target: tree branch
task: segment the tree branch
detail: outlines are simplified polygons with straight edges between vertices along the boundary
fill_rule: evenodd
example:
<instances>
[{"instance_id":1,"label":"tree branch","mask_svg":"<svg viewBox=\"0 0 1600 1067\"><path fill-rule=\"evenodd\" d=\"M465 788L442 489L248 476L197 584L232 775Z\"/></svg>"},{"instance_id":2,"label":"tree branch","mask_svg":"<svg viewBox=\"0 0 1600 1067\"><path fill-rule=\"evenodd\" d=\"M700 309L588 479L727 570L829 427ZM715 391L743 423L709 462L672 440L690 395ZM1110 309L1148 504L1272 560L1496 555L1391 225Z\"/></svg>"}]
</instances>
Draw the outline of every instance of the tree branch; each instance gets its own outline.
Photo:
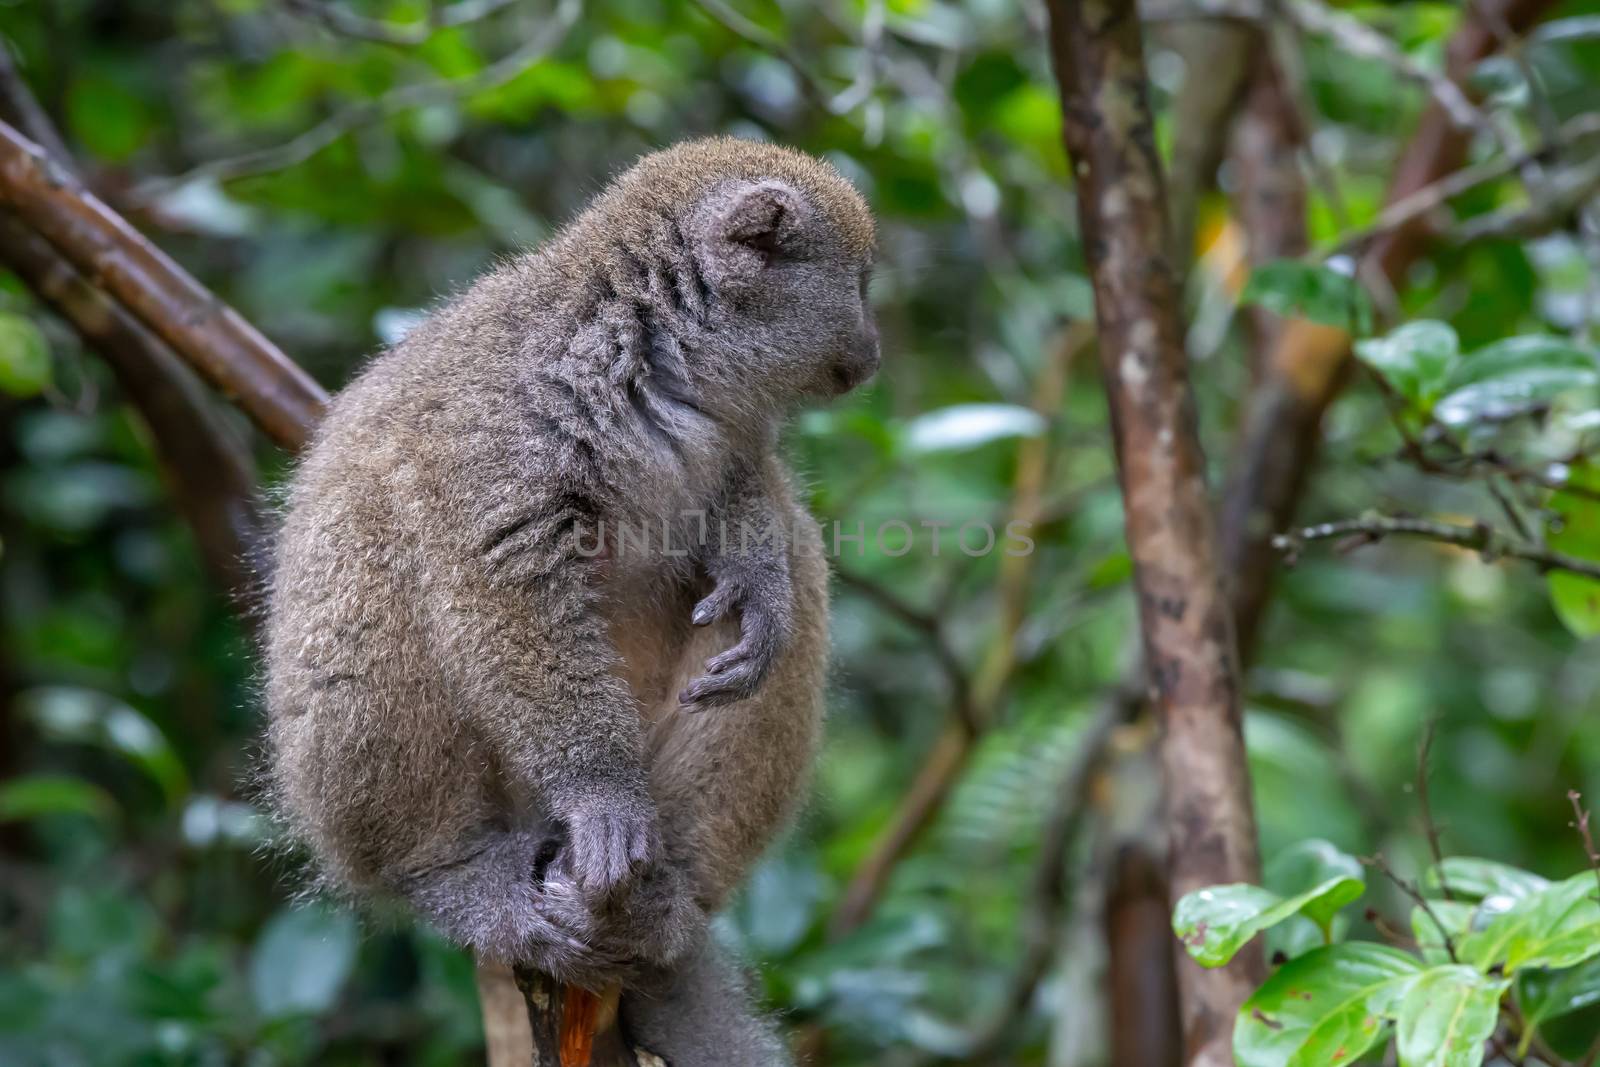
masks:
<instances>
[{"instance_id":1,"label":"tree branch","mask_svg":"<svg viewBox=\"0 0 1600 1067\"><path fill-rule=\"evenodd\" d=\"M1261 365L1262 376L1253 390L1221 507L1225 572L1236 577L1234 595L1241 657L1249 662L1278 558L1271 536L1291 523L1319 445L1321 417L1346 382L1351 359L1350 336L1343 331L1299 318L1285 322ZM1387 198L1393 206L1459 169L1469 140L1437 104L1425 111L1396 168ZM1476 0L1447 46L1447 73L1461 85L1477 62L1492 51L1500 39L1491 27L1502 25L1517 33L1525 32L1550 5L1550 0ZM1374 236L1363 263L1362 274L1375 272L1391 285L1400 283L1423 250L1430 231L1417 214Z\"/></svg>"},{"instance_id":2,"label":"tree branch","mask_svg":"<svg viewBox=\"0 0 1600 1067\"><path fill-rule=\"evenodd\" d=\"M1170 845L1171 893L1177 895L1212 884L1260 880L1260 866L1241 724L1238 671L1229 607L1222 587L1179 313L1181 304L1166 255L1168 227L1136 9L1131 0L1110 0L1094 6L1050 0L1050 44L1063 104L1064 139L1077 179L1078 218L1095 297L1101 369L1111 410L1130 554L1133 558L1147 673L1164 730L1161 745ZM1239 956L1231 966L1207 972L1186 959L1178 965L1187 1059L1192 1065L1230 1064L1232 1019L1265 970L1258 950Z\"/></svg>"},{"instance_id":3,"label":"tree branch","mask_svg":"<svg viewBox=\"0 0 1600 1067\"><path fill-rule=\"evenodd\" d=\"M443 79L402 86L376 99L348 106L285 142L233 156L211 160L179 175L143 180L135 191L142 200L158 197L196 180L225 181L284 169L304 162L345 134L415 108L480 92L505 84L556 48L582 13L582 0L560 0L550 20L518 48L468 77L453 80Z\"/></svg>"},{"instance_id":4,"label":"tree branch","mask_svg":"<svg viewBox=\"0 0 1600 1067\"><path fill-rule=\"evenodd\" d=\"M377 43L400 46L413 46L425 43L437 30L463 26L486 19L518 2L518 0L467 0L442 8L429 4L427 19L420 24L399 24L363 16L337 3L320 0L282 0L283 6L291 12L317 21L327 29L343 36Z\"/></svg>"},{"instance_id":5,"label":"tree branch","mask_svg":"<svg viewBox=\"0 0 1600 1067\"><path fill-rule=\"evenodd\" d=\"M249 612L256 590L263 524L256 502L256 471L248 444L217 418L213 403L193 374L149 331L88 282L56 250L9 211L0 211L0 258L44 302L53 307L110 366L121 389L149 428L169 492L193 533L207 568L238 609ZM0 39L0 121L14 122L66 167L72 163L63 140L15 67L5 42Z\"/></svg>"},{"instance_id":6,"label":"tree branch","mask_svg":"<svg viewBox=\"0 0 1600 1067\"><path fill-rule=\"evenodd\" d=\"M88 190L65 167L4 123L0 123L0 203L10 207L91 281L105 289L232 400L239 404L274 440L290 448L297 447L321 415L327 394L303 371L235 311L224 304Z\"/></svg>"},{"instance_id":7,"label":"tree branch","mask_svg":"<svg viewBox=\"0 0 1600 1067\"><path fill-rule=\"evenodd\" d=\"M1543 571L1558 570L1600 580L1600 563L1578 558L1509 536L1483 522L1467 525L1412 518L1372 515L1367 517L1319 524L1273 537L1274 547L1293 556L1307 544L1321 540L1355 538L1358 543L1372 543L1387 537L1407 537L1433 541L1479 552L1488 563L1505 557L1532 563Z\"/></svg>"}]
</instances>

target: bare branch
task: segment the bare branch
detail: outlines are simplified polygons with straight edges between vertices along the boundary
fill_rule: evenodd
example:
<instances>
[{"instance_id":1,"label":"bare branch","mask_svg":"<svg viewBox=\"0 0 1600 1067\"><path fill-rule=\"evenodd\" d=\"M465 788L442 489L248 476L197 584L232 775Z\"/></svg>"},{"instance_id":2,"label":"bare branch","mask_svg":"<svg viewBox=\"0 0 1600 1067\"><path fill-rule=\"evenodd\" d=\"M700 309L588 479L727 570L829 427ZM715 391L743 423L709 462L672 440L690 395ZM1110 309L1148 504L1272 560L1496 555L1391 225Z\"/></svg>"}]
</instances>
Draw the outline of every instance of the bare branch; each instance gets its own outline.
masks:
<instances>
[{"instance_id":1,"label":"bare branch","mask_svg":"<svg viewBox=\"0 0 1600 1067\"><path fill-rule=\"evenodd\" d=\"M225 181L284 169L303 163L344 135L415 108L459 98L490 89L508 82L554 50L563 40L582 12L583 0L560 0L552 17L520 47L466 78L442 79L402 86L376 99L345 107L282 144L205 162L180 175L144 180L135 190L142 199L157 198L193 181L204 180Z\"/></svg>"},{"instance_id":2,"label":"bare branch","mask_svg":"<svg viewBox=\"0 0 1600 1067\"><path fill-rule=\"evenodd\" d=\"M839 568L834 572L841 583L855 591L887 613L899 619L926 638L947 680L950 690L950 701L957 720L969 735L975 736L981 728L972 699L972 687L965 668L962 664L939 617L933 613L923 611L904 600L890 590L863 576Z\"/></svg>"},{"instance_id":3,"label":"bare branch","mask_svg":"<svg viewBox=\"0 0 1600 1067\"><path fill-rule=\"evenodd\" d=\"M88 282L53 247L10 212L0 211L0 257L41 299L55 309L110 366L121 389L150 429L156 452L178 510L192 530L208 568L239 609L247 610L253 597L264 530L255 506L256 474L248 448L215 416L208 396L189 370L156 337Z\"/></svg>"},{"instance_id":4,"label":"bare branch","mask_svg":"<svg viewBox=\"0 0 1600 1067\"><path fill-rule=\"evenodd\" d=\"M1335 245L1318 250L1315 254L1319 259L1341 252L1362 248L1378 237L1410 226L1437 210L1450 200L1472 190L1509 176L1530 162L1551 160L1568 150L1600 135L1600 115L1584 114L1571 119L1561 127L1556 138L1522 153L1501 156L1458 170L1420 187L1391 202L1372 223L1354 232L1342 235Z\"/></svg>"},{"instance_id":5,"label":"bare branch","mask_svg":"<svg viewBox=\"0 0 1600 1067\"><path fill-rule=\"evenodd\" d=\"M1419 64L1381 33L1357 19L1315 0L1183 0L1147 4L1142 15L1149 21L1182 21L1198 19L1218 19L1265 22L1278 13L1303 32L1328 37L1347 53L1380 62L1402 78L1426 89L1455 125L1464 130L1483 130L1498 139L1500 135L1492 123L1451 78Z\"/></svg>"},{"instance_id":6,"label":"bare branch","mask_svg":"<svg viewBox=\"0 0 1600 1067\"><path fill-rule=\"evenodd\" d=\"M1457 245L1484 239L1527 240L1548 234L1572 222L1579 211L1600 195L1600 154L1583 162L1550 175L1522 210L1495 212L1468 219L1444 236L1445 240Z\"/></svg>"},{"instance_id":7,"label":"bare branch","mask_svg":"<svg viewBox=\"0 0 1600 1067\"><path fill-rule=\"evenodd\" d=\"M699 7L711 18L730 32L759 49L773 53L791 69L801 90L814 105L826 111L833 112L835 95L812 68L808 60L784 38L767 30L721 0L697 0Z\"/></svg>"},{"instance_id":8,"label":"bare branch","mask_svg":"<svg viewBox=\"0 0 1600 1067\"><path fill-rule=\"evenodd\" d=\"M1481 130L1498 139L1498 132L1488 118L1448 76L1418 64L1386 37L1357 19L1312 0L1284 0L1280 8L1294 23L1308 32L1325 35L1351 55L1372 59L1388 67L1400 76L1425 88L1457 127L1466 130Z\"/></svg>"},{"instance_id":9,"label":"bare branch","mask_svg":"<svg viewBox=\"0 0 1600 1067\"><path fill-rule=\"evenodd\" d=\"M1262 375L1251 395L1222 504L1223 551L1227 572L1235 576L1234 594L1241 654L1248 659L1271 583L1255 576L1272 572L1277 559L1271 536L1291 523L1320 443L1321 417L1348 379L1351 362L1350 336L1343 331L1303 319L1291 319L1283 323L1261 363ZM1437 104L1426 111L1407 144L1390 183L1388 203L1398 204L1457 170L1465 155L1468 140ZM1501 38L1490 26L1503 26L1516 33L1525 32L1551 4L1551 0L1475 0L1447 47L1447 71L1459 84ZM1363 277L1379 276L1396 285L1423 252L1430 231L1415 217L1375 236L1361 267Z\"/></svg>"},{"instance_id":10,"label":"bare branch","mask_svg":"<svg viewBox=\"0 0 1600 1067\"><path fill-rule=\"evenodd\" d=\"M1448 927L1441 921L1428 900L1421 892L1416 884L1397 875L1390 866L1381 852L1370 857L1362 857L1361 862L1377 870L1399 889L1423 911L1439 932L1443 946L1452 962L1457 962L1456 948Z\"/></svg>"},{"instance_id":11,"label":"bare branch","mask_svg":"<svg viewBox=\"0 0 1600 1067\"><path fill-rule=\"evenodd\" d=\"M1471 525L1454 524L1431 520L1373 515L1363 518L1318 524L1273 538L1274 547L1293 556L1306 544L1320 540L1354 538L1359 543L1372 543L1387 537L1410 537L1476 550L1489 562L1502 558L1520 559L1534 564L1543 571L1558 570L1600 580L1600 563L1574 557L1510 537L1481 522Z\"/></svg>"},{"instance_id":12,"label":"bare branch","mask_svg":"<svg viewBox=\"0 0 1600 1067\"><path fill-rule=\"evenodd\" d=\"M209 570L237 607L248 614L255 591L263 529L255 499L256 473L249 446L216 416L211 399L189 369L135 319L89 283L45 240L9 211L0 211L0 260L6 263L40 299L54 308L111 367L123 392L148 425L162 470L178 510L188 524ZM13 64L6 43L0 39L0 121L15 121L63 166L72 166L65 143Z\"/></svg>"},{"instance_id":13,"label":"bare branch","mask_svg":"<svg viewBox=\"0 0 1600 1067\"><path fill-rule=\"evenodd\" d=\"M273 439L290 448L298 447L321 416L327 397L321 387L234 310L226 305L91 193L67 169L5 123L0 123L0 198L90 280L107 291L254 418Z\"/></svg>"},{"instance_id":14,"label":"bare branch","mask_svg":"<svg viewBox=\"0 0 1600 1067\"><path fill-rule=\"evenodd\" d=\"M1598 890L1600 888L1600 852L1597 848L1590 826L1590 812L1581 806L1581 794L1575 790L1569 790L1567 795L1575 814L1574 826L1580 834L1587 860L1595 876Z\"/></svg>"},{"instance_id":15,"label":"bare branch","mask_svg":"<svg viewBox=\"0 0 1600 1067\"><path fill-rule=\"evenodd\" d=\"M955 720L943 729L889 822L853 874L830 920L829 937L843 938L866 922L898 862L936 816L967 763L977 736L993 718L1016 666L1016 637L1024 618L1034 554L1002 557L999 593L998 630L986 659L967 693L968 708L957 706ZM1034 386L1033 408L1048 420L1058 408L1072 360L1094 339L1088 324L1075 324L1064 330L1051 346ZM1011 518L1032 524L1040 518L1049 469L1049 435L1026 439L1019 450L1011 504Z\"/></svg>"},{"instance_id":16,"label":"bare branch","mask_svg":"<svg viewBox=\"0 0 1600 1067\"><path fill-rule=\"evenodd\" d=\"M389 45L410 46L423 44L439 29L463 26L486 19L518 2L518 0L466 0L447 7L429 6L427 19L423 23L401 24L365 17L331 0L281 0L284 7L295 14L317 21L327 29L343 36Z\"/></svg>"},{"instance_id":17,"label":"bare branch","mask_svg":"<svg viewBox=\"0 0 1600 1067\"><path fill-rule=\"evenodd\" d=\"M1444 859L1439 828L1434 816L1430 799L1429 758L1433 742L1436 734L1438 721L1436 717L1431 717L1426 721L1418 751L1415 786L1426 837L1439 878L1441 891L1447 902L1455 899L1446 879L1443 868Z\"/></svg>"}]
</instances>

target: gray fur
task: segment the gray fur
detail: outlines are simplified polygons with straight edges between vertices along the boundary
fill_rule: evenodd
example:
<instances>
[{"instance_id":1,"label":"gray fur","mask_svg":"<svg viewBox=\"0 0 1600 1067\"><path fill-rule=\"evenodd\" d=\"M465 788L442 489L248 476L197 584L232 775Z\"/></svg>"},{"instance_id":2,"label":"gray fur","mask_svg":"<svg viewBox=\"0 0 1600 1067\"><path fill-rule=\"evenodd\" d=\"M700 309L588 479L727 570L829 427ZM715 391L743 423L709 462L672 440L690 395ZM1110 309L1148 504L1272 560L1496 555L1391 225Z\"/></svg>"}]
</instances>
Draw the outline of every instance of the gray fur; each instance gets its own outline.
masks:
<instances>
[{"instance_id":1,"label":"gray fur","mask_svg":"<svg viewBox=\"0 0 1600 1067\"><path fill-rule=\"evenodd\" d=\"M774 446L779 421L800 402L849 390L877 366L877 337L864 298L874 230L864 202L830 167L795 151L725 138L685 143L642 159L544 247L498 266L376 360L338 397L294 477L275 564L267 629L268 756L272 800L329 882L358 896L401 896L449 936L487 958L525 963L591 987L706 952L704 923L788 819L805 787L819 734L827 641L826 570L814 524L796 500ZM600 524L660 527L669 517L688 556L591 551ZM736 528L779 523L786 535L743 552L699 543L684 516L699 510ZM705 985L686 971L686 991Z\"/></svg>"}]
</instances>

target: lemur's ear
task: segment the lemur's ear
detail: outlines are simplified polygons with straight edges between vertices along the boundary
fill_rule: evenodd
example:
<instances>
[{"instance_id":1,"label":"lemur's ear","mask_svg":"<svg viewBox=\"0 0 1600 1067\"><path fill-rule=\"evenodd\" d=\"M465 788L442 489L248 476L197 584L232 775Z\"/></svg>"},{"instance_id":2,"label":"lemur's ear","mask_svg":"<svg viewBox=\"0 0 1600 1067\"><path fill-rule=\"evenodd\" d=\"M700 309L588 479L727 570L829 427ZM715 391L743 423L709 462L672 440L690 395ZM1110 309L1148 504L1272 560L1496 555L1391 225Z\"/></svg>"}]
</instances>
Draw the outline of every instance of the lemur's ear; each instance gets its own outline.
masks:
<instances>
[{"instance_id":1,"label":"lemur's ear","mask_svg":"<svg viewBox=\"0 0 1600 1067\"><path fill-rule=\"evenodd\" d=\"M804 205L802 195L791 186L775 179L739 185L729 192L728 201L720 214L720 234L725 241L758 254L763 265L788 245L798 230Z\"/></svg>"}]
</instances>

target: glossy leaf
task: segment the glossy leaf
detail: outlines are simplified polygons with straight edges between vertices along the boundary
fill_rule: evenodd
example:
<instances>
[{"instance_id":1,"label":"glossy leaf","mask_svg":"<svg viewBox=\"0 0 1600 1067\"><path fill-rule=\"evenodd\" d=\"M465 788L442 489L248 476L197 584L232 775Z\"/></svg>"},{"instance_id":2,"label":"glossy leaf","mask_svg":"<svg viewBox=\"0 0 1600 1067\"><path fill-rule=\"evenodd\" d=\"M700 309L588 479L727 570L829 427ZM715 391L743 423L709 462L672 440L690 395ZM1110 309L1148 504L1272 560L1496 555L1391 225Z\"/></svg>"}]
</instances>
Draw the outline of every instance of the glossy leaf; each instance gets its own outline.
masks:
<instances>
[{"instance_id":1,"label":"glossy leaf","mask_svg":"<svg viewBox=\"0 0 1600 1067\"><path fill-rule=\"evenodd\" d=\"M1497 420L1523 413L1569 391L1592 388L1600 382L1600 367L1593 354L1564 339L1552 336L1524 336L1508 338L1462 357L1450 379L1451 391L1434 407L1434 416L1446 425L1461 426L1478 421Z\"/></svg>"},{"instance_id":2,"label":"glossy leaf","mask_svg":"<svg viewBox=\"0 0 1600 1067\"><path fill-rule=\"evenodd\" d=\"M1301 317L1359 334L1370 332L1372 316L1370 302L1358 282L1351 276L1328 267L1294 260L1282 260L1265 264L1253 271L1240 296L1241 304L1256 304L1281 315Z\"/></svg>"},{"instance_id":3,"label":"glossy leaf","mask_svg":"<svg viewBox=\"0 0 1600 1067\"><path fill-rule=\"evenodd\" d=\"M1337 878L1353 879L1364 884L1364 872L1359 861L1324 839L1308 839L1279 852L1266 867L1263 880L1268 888L1285 896L1300 893ZM1335 913L1348 902L1334 895L1311 900L1300 909L1304 915L1323 929L1328 929Z\"/></svg>"},{"instance_id":4,"label":"glossy leaf","mask_svg":"<svg viewBox=\"0 0 1600 1067\"><path fill-rule=\"evenodd\" d=\"M1478 910L1474 904L1441 900L1431 902L1426 910L1419 906L1413 907L1411 915L1412 934L1425 961L1435 964L1449 962L1449 951L1446 946L1446 933L1453 945L1470 932L1474 915Z\"/></svg>"},{"instance_id":5,"label":"glossy leaf","mask_svg":"<svg viewBox=\"0 0 1600 1067\"><path fill-rule=\"evenodd\" d=\"M1524 967L1560 968L1573 966L1600 954L1600 890L1593 872L1587 871L1519 899L1510 909L1489 921L1482 929L1465 937L1457 949L1460 961L1486 971L1498 964L1508 975Z\"/></svg>"},{"instance_id":6,"label":"glossy leaf","mask_svg":"<svg viewBox=\"0 0 1600 1067\"><path fill-rule=\"evenodd\" d=\"M1410 984L1398 1007L1397 1046L1401 1067L1476 1067L1483 1062L1486 1042L1495 1029L1499 1013L1499 1003L1510 982L1489 978L1469 966L1445 965L1426 970Z\"/></svg>"},{"instance_id":7,"label":"glossy leaf","mask_svg":"<svg viewBox=\"0 0 1600 1067\"><path fill-rule=\"evenodd\" d=\"M1577 966L1561 970L1524 969L1517 977L1517 996L1528 1026L1537 1029L1546 1022L1600 1003L1600 955Z\"/></svg>"},{"instance_id":8,"label":"glossy leaf","mask_svg":"<svg viewBox=\"0 0 1600 1067\"><path fill-rule=\"evenodd\" d=\"M1316 948L1280 967L1242 1006L1234 1031L1234 1054L1239 1067L1333 1067L1355 1061L1384 1036L1394 1016L1395 1007L1422 967L1413 956L1389 947L1367 943L1349 943Z\"/></svg>"},{"instance_id":9,"label":"glossy leaf","mask_svg":"<svg viewBox=\"0 0 1600 1067\"><path fill-rule=\"evenodd\" d=\"M964 404L933 410L912 420L905 427L905 443L913 454L945 450L968 449L1006 438L1036 436L1044 432L1046 422L1037 412L1025 407L1003 404Z\"/></svg>"},{"instance_id":10,"label":"glossy leaf","mask_svg":"<svg viewBox=\"0 0 1600 1067\"><path fill-rule=\"evenodd\" d=\"M1519 899L1543 889L1550 884L1548 880L1534 873L1494 861L1469 857L1446 857L1442 863L1431 867L1423 875L1423 889L1441 893L1447 886L1451 896L1459 900L1478 900L1495 894Z\"/></svg>"},{"instance_id":11,"label":"glossy leaf","mask_svg":"<svg viewBox=\"0 0 1600 1067\"><path fill-rule=\"evenodd\" d=\"M1328 917L1363 893L1364 882L1346 875L1339 875L1326 880L1288 899L1256 885L1238 884L1210 887L1185 894L1174 909L1173 928L1192 957L1206 967L1224 966L1254 935L1299 913Z\"/></svg>"},{"instance_id":12,"label":"glossy leaf","mask_svg":"<svg viewBox=\"0 0 1600 1067\"><path fill-rule=\"evenodd\" d=\"M1455 331L1443 322L1420 320L1405 324L1384 337L1365 340L1356 344L1355 351L1358 357L1372 368L1401 396L1423 411L1428 411L1443 393L1459 362L1459 343Z\"/></svg>"}]
</instances>

